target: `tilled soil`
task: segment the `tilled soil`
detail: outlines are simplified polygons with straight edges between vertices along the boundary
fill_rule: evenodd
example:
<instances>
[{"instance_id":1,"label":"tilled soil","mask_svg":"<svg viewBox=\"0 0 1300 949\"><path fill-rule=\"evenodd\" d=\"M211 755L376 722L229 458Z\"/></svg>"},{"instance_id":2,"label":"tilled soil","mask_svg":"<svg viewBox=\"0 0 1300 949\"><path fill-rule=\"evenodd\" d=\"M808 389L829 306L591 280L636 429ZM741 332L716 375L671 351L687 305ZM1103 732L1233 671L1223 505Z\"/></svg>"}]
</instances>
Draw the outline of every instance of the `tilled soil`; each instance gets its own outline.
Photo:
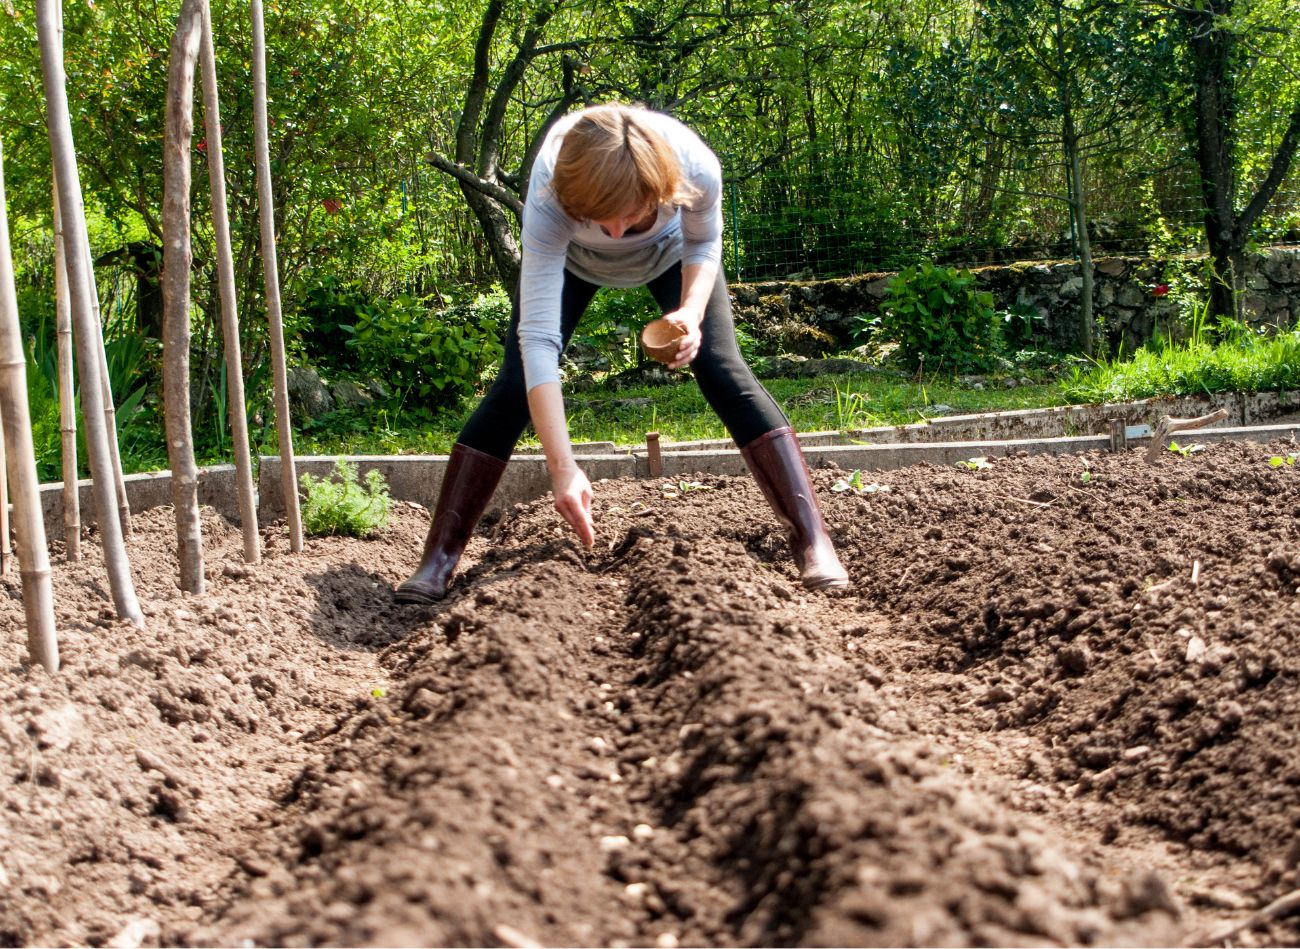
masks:
<instances>
[{"instance_id":1,"label":"tilled soil","mask_svg":"<svg viewBox=\"0 0 1300 949\"><path fill-rule=\"evenodd\" d=\"M205 521L209 588L201 598L177 593L170 510L140 514L129 546L148 630L113 621L95 545L82 565L53 560L65 671L53 679L25 666L17 578L3 577L4 668L0 678L0 944L418 944L1207 945L1298 887L1300 791L1296 636L1300 623L1300 465L1269 465L1295 447L1221 444L1193 454L1010 458L978 471L927 466L862 476L862 493L832 489L848 473L819 469L814 478L853 585L844 595L805 594L762 497L748 478L598 483L596 550L578 549L545 501L517 507L480 532L450 598L433 608L395 605L390 587L412 568L429 515L401 504L393 528L374 540L314 539L296 556L272 528L263 565L243 565L238 533L213 515ZM1294 945L1300 931L1286 911L1231 935L1233 945Z\"/></svg>"}]
</instances>

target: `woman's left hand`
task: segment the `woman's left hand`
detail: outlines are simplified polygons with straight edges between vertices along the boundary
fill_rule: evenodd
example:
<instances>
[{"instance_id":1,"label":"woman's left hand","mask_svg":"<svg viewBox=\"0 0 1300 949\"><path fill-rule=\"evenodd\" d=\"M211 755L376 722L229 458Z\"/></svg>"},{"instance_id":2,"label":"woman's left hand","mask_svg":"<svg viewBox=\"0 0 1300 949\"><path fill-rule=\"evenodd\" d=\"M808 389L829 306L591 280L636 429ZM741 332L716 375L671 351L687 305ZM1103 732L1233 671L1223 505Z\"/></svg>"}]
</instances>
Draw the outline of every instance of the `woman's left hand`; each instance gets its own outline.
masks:
<instances>
[{"instance_id":1,"label":"woman's left hand","mask_svg":"<svg viewBox=\"0 0 1300 949\"><path fill-rule=\"evenodd\" d=\"M686 331L680 339L676 357L668 365L668 369L676 369L688 365L698 356L702 342L701 324L703 316L685 309L679 309L664 315L664 319Z\"/></svg>"}]
</instances>

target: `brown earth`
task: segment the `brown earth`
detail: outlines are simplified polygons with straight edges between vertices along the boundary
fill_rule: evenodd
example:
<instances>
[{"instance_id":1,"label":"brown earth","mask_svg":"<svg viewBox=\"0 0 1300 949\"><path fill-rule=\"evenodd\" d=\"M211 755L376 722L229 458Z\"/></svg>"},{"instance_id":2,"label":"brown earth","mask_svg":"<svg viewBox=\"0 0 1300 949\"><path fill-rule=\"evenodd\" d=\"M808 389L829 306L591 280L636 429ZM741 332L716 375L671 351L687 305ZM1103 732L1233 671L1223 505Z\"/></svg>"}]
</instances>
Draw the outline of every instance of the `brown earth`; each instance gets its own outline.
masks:
<instances>
[{"instance_id":1,"label":"brown earth","mask_svg":"<svg viewBox=\"0 0 1300 949\"><path fill-rule=\"evenodd\" d=\"M389 586L412 568L428 514L401 504L391 530L374 540L313 539L299 556L270 528L264 564L244 566L238 533L214 515L205 520L209 588L202 597L177 593L170 510L139 514L129 549L148 629L114 621L96 546L78 566L53 553L64 671L55 678L27 667L16 577L0 580L0 944L415 944L1204 945L1300 884L1300 699L1294 641L1300 622L1300 465L1269 466L1295 446L1220 444L1189 456L1014 457L981 471L924 467L864 475L869 492L833 491L844 472L815 473L828 519L854 582L847 595L804 594L761 497L749 479L703 478L695 485L625 482L597 484L597 550L579 551L545 501L515 508L479 535L450 598L435 608L396 606ZM1300 930L1286 913L1232 936L1233 945L1294 945Z\"/></svg>"}]
</instances>

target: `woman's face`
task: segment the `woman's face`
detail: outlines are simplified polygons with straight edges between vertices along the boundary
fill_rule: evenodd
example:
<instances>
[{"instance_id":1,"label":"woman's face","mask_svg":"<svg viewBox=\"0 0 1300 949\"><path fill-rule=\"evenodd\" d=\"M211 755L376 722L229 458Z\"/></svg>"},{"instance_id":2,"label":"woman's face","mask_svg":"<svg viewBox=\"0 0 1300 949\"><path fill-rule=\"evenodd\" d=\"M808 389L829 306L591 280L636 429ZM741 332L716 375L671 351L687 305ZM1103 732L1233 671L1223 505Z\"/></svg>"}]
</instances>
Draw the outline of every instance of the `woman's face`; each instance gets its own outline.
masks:
<instances>
[{"instance_id":1,"label":"woman's face","mask_svg":"<svg viewBox=\"0 0 1300 949\"><path fill-rule=\"evenodd\" d=\"M625 212L614 217L591 221L596 225L609 237L617 239L628 233L640 233L652 227L658 211L654 201L632 204Z\"/></svg>"}]
</instances>

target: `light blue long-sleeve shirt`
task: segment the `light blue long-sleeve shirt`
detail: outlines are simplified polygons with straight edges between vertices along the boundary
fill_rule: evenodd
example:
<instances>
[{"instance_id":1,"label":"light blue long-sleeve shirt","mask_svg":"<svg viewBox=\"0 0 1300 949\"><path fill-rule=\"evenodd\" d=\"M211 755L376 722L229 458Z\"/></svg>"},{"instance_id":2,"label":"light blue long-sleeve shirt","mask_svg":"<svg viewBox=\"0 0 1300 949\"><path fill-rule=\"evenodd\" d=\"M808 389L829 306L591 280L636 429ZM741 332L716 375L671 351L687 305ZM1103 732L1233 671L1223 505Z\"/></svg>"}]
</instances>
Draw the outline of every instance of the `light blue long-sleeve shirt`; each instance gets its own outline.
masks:
<instances>
[{"instance_id":1,"label":"light blue long-sleeve shirt","mask_svg":"<svg viewBox=\"0 0 1300 949\"><path fill-rule=\"evenodd\" d=\"M638 109L636 116L668 143L678 157L684 180L696 190L689 206L660 205L655 222L647 231L611 238L592 222L575 220L564 212L550 185L562 138L581 116L581 111L559 120L549 132L534 164L523 215L519 337L527 388L559 380L559 359L562 349L560 305L565 268L583 280L607 287L632 287L644 285L680 261L684 265L721 262L722 242L722 180L720 164L712 151L694 132L669 115Z\"/></svg>"}]
</instances>

